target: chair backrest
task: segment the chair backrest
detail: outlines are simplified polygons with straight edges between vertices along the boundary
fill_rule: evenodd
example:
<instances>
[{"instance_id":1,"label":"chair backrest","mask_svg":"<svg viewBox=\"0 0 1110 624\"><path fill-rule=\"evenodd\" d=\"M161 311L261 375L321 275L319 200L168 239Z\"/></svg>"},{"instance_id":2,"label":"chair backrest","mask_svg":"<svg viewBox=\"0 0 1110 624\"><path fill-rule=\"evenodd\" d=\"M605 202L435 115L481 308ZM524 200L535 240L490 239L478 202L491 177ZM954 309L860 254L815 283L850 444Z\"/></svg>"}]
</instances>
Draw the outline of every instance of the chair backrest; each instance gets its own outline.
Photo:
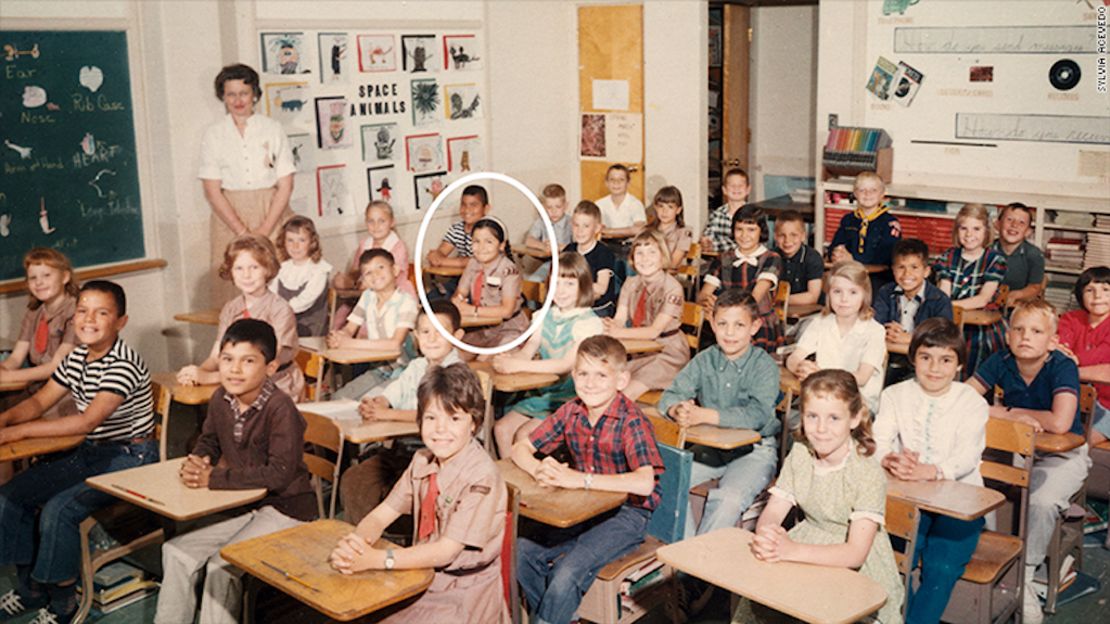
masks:
<instances>
[{"instance_id":1,"label":"chair backrest","mask_svg":"<svg viewBox=\"0 0 1110 624\"><path fill-rule=\"evenodd\" d=\"M704 313L704 308L696 303L686 301L683 304L682 314L680 319L683 332L686 337L689 348L695 351L698 350L703 323Z\"/></svg>"},{"instance_id":2,"label":"chair backrest","mask_svg":"<svg viewBox=\"0 0 1110 624\"><path fill-rule=\"evenodd\" d=\"M680 265L675 268L675 273L688 278L692 277L697 278L700 268L701 250L699 242L696 241L691 243L690 247Z\"/></svg>"},{"instance_id":3,"label":"chair backrest","mask_svg":"<svg viewBox=\"0 0 1110 624\"><path fill-rule=\"evenodd\" d=\"M168 388L156 382L151 383L153 403L153 412L155 416L155 433L159 442L159 462L167 461L168 421L172 399L172 388Z\"/></svg>"},{"instance_id":4,"label":"chair backrest","mask_svg":"<svg viewBox=\"0 0 1110 624\"><path fill-rule=\"evenodd\" d=\"M1006 306L1006 302L1009 292L1009 286L1005 284L1000 284L991 301L988 305L988 309L1004 309Z\"/></svg>"},{"instance_id":5,"label":"chair backrest","mask_svg":"<svg viewBox=\"0 0 1110 624\"><path fill-rule=\"evenodd\" d=\"M964 309L954 304L950 307L952 308L953 323L962 330L964 326L963 317Z\"/></svg>"},{"instance_id":6,"label":"chair backrest","mask_svg":"<svg viewBox=\"0 0 1110 624\"><path fill-rule=\"evenodd\" d=\"M1031 425L1015 421L989 417L986 428L986 449L979 469L986 485L1002 492L1011 500L1011 518L999 517L999 530L1010 528L1012 533L1024 539L1026 526L1026 513L1035 446L1035 434Z\"/></svg>"},{"instance_id":7,"label":"chair backrest","mask_svg":"<svg viewBox=\"0 0 1110 624\"><path fill-rule=\"evenodd\" d=\"M653 407L642 410L652 425L654 432L656 441L660 443L676 447L683 446L685 434L680 426L675 422L661 415L658 410Z\"/></svg>"},{"instance_id":8,"label":"chair backrest","mask_svg":"<svg viewBox=\"0 0 1110 624\"><path fill-rule=\"evenodd\" d=\"M295 352L294 361L308 381L312 379L312 383L305 383L305 396L308 401L314 401L319 400L317 389L320 379L323 374L324 360L321 354L303 349L299 349Z\"/></svg>"},{"instance_id":9,"label":"chair backrest","mask_svg":"<svg viewBox=\"0 0 1110 624\"><path fill-rule=\"evenodd\" d=\"M1097 397L1097 390L1093 384L1082 384L1080 394L1079 407L1082 417L1084 435L1090 441Z\"/></svg>"},{"instance_id":10,"label":"chair backrest","mask_svg":"<svg viewBox=\"0 0 1110 624\"><path fill-rule=\"evenodd\" d=\"M496 448L493 439L493 427L495 415L493 409L493 387L492 376L487 372L483 370L476 370L475 372L480 383L485 406L485 411L482 428L483 444L488 453L496 460Z\"/></svg>"},{"instance_id":11,"label":"chair backrest","mask_svg":"<svg viewBox=\"0 0 1110 624\"><path fill-rule=\"evenodd\" d=\"M508 500L505 529L500 557L503 591L510 615L513 624L521 624L521 615L519 588L517 581L516 548L518 529L520 490L507 482Z\"/></svg>"},{"instance_id":12,"label":"chair backrest","mask_svg":"<svg viewBox=\"0 0 1110 624\"><path fill-rule=\"evenodd\" d=\"M658 447L664 463L665 470L659 478L661 485L661 497L659 505L653 512L646 532L666 543L672 543L681 540L684 535L693 459L692 453L661 442Z\"/></svg>"},{"instance_id":13,"label":"chair backrest","mask_svg":"<svg viewBox=\"0 0 1110 624\"><path fill-rule=\"evenodd\" d=\"M301 413L306 423L304 438L305 447L303 459L314 481L320 517L325 517L321 479L329 481L332 485L330 500L326 517L333 518L335 514L336 499L339 489L339 469L342 463L343 437L340 428L332 419L312 412L302 411ZM335 454L334 462L318 451L322 448Z\"/></svg>"},{"instance_id":14,"label":"chair backrest","mask_svg":"<svg viewBox=\"0 0 1110 624\"><path fill-rule=\"evenodd\" d=\"M774 297L773 305L781 322L786 322L787 307L787 303L790 293L791 286L789 281L784 279L779 281Z\"/></svg>"},{"instance_id":15,"label":"chair backrest","mask_svg":"<svg viewBox=\"0 0 1110 624\"><path fill-rule=\"evenodd\" d=\"M540 282L523 280L521 290L522 294L527 301L543 304L546 293L546 282Z\"/></svg>"},{"instance_id":16,"label":"chair backrest","mask_svg":"<svg viewBox=\"0 0 1110 624\"><path fill-rule=\"evenodd\" d=\"M891 541L894 548L894 558L899 572L903 577L904 589L908 597L912 574L920 514L919 509L911 502L892 497L887 497L884 520L885 528L890 537L899 539Z\"/></svg>"}]
</instances>

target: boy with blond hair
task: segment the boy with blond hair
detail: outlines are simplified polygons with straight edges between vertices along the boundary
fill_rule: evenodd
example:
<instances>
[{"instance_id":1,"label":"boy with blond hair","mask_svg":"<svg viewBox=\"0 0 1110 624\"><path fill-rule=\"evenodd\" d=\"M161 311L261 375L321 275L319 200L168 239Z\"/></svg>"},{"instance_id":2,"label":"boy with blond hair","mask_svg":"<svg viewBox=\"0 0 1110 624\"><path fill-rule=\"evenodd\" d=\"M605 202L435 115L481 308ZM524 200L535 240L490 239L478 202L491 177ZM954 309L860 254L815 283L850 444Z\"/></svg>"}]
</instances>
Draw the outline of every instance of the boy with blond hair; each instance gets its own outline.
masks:
<instances>
[{"instance_id":1,"label":"boy with blond hair","mask_svg":"<svg viewBox=\"0 0 1110 624\"><path fill-rule=\"evenodd\" d=\"M519 579L532 615L530 621L540 624L569 624L601 567L636 548L644 539L652 512L660 502L663 462L655 442L653 428L640 409L621 392L631 378L625 367L627 355L619 340L599 334L586 339L579 345L573 375L577 397L563 405L528 436L513 445L512 460L544 486L629 493L629 499L615 513L604 515L562 531L532 538L521 537L518 543ZM570 451L573 465L562 463L550 456L538 461L534 456L537 451L548 454L565 444Z\"/></svg>"},{"instance_id":2,"label":"boy with blond hair","mask_svg":"<svg viewBox=\"0 0 1110 624\"><path fill-rule=\"evenodd\" d=\"M1009 350L996 352L979 366L968 384L981 394L991 393L996 386L1003 391L1002 403L991 406L990 416L1028 423L1038 432L1085 434L1078 408L1079 384L1078 366L1063 352L1058 350L1057 314L1052 305L1042 300L1026 299L1015 304L1006 338ZM1069 499L1085 482L1090 464L1087 444L1063 453L1037 453L1033 465L1029 500L1025 557L1024 622L1036 624L1043 620L1041 605L1032 585L1035 570L1044 560L1056 520L1069 506Z\"/></svg>"}]
</instances>

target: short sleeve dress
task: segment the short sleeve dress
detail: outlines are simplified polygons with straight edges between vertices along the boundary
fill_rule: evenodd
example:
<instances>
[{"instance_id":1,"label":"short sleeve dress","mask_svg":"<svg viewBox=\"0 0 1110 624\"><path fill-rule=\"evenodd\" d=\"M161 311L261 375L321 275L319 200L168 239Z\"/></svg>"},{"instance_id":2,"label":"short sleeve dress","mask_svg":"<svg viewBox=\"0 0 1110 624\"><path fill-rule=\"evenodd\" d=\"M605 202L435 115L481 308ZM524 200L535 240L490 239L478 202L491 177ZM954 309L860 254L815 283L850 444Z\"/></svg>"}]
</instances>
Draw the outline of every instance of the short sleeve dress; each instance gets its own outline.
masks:
<instances>
[{"instance_id":1,"label":"short sleeve dress","mask_svg":"<svg viewBox=\"0 0 1110 624\"><path fill-rule=\"evenodd\" d=\"M775 252L767 249L761 245L753 254L754 258L740 258L738 250L727 251L711 264L710 275L706 276L706 283L715 283L719 288L718 294L724 290L731 288L738 288L750 293L760 279L771 281L772 285L768 291L757 303L762 324L751 342L772 354L784 343L784 333L782 324L774 308L773 299L779 280L783 273L783 263L781 257Z\"/></svg>"},{"instance_id":2,"label":"short sleeve dress","mask_svg":"<svg viewBox=\"0 0 1110 624\"><path fill-rule=\"evenodd\" d=\"M234 322L242 318L252 318L268 322L274 329L278 345L277 359L279 363L278 371L272 376L273 382L296 402L300 400L305 384L303 372L293 360L299 345L296 317L288 302L272 291L266 290L253 307L247 308L244 296L235 297L223 306L220 313L216 343L219 344L228 327Z\"/></svg>"},{"instance_id":3,"label":"short sleeve dress","mask_svg":"<svg viewBox=\"0 0 1110 624\"><path fill-rule=\"evenodd\" d=\"M50 362L59 348L65 343L73 347L77 344L73 320L76 304L76 298L66 293L61 304L51 315L46 305L40 305L34 309L28 309L23 317L17 341L28 343L27 364L32 367L39 366ZM46 380L31 382L25 389L0 399L0 409L12 406L35 393L45 385ZM52 417L74 415L79 413L71 395L67 395L47 413ZM41 324L45 324L45 341L39 336Z\"/></svg>"},{"instance_id":4,"label":"short sleeve dress","mask_svg":"<svg viewBox=\"0 0 1110 624\"><path fill-rule=\"evenodd\" d=\"M467 331L464 340L467 344L480 347L495 347L514 339L527 329L529 321L521 311L522 299L521 295L522 279L519 268L509 259L502 254L488 266L484 266L474 258L469 261L458 283L470 304L485 307L501 305L505 294L511 294L515 299L513 316L494 326L479 328ZM482 281L481 288L475 287L480 273ZM474 301L474 295L477 290L479 301Z\"/></svg>"},{"instance_id":5,"label":"short sleeve dress","mask_svg":"<svg viewBox=\"0 0 1110 624\"><path fill-rule=\"evenodd\" d=\"M858 572L878 583L886 592L889 599L874 616L883 624L902 623L901 606L904 599L902 583L894 559L890 538L883 527L886 493L886 478L877 458L860 456L854 443L841 466L824 468L817 465L812 451L804 444L795 444L785 462L776 484L770 490L772 494L792 502L803 510L806 518L787 533L795 542L818 545L840 544L847 541L850 523L855 519L871 519L879 524L871 549ZM753 609L746 600L733 616L733 622L749 622L766 621L757 615L762 609Z\"/></svg>"},{"instance_id":6,"label":"short sleeve dress","mask_svg":"<svg viewBox=\"0 0 1110 624\"><path fill-rule=\"evenodd\" d=\"M618 302L618 310L622 305L628 309L629 327L645 327L651 325L659 314L665 314L673 317L656 340L664 346L662 352L632 358L627 367L632 379L641 382L650 389L666 389L690 358L690 348L681 329L681 320L684 297L682 287L674 277L664 274L656 284L650 286L640 274L627 279L621 290ZM644 317L637 323L636 311L642 298Z\"/></svg>"},{"instance_id":7,"label":"short sleeve dress","mask_svg":"<svg viewBox=\"0 0 1110 624\"><path fill-rule=\"evenodd\" d=\"M952 284L950 298L953 302L977 295L986 283L994 282L1001 286L1006 273L1006 259L998 252L987 248L979 258L972 260L964 260L962 247L953 247L946 251L938 260L934 268L939 280L949 280ZM964 333L969 348L966 366L962 369L965 380L971 376L976 368L994 352L1004 347L1005 339L1005 325L1003 320L988 326L976 325L964 325ZM996 310L998 306L988 305L985 309Z\"/></svg>"},{"instance_id":8,"label":"short sleeve dress","mask_svg":"<svg viewBox=\"0 0 1110 624\"><path fill-rule=\"evenodd\" d=\"M579 342L587 337L603 333L604 327L600 318L589 308L573 308L565 311L553 306L542 323L539 353L540 359L561 359ZM556 383L527 394L522 400L509 407L506 411L514 411L530 417L542 419L576 396L573 380L570 374L566 374Z\"/></svg>"}]
</instances>

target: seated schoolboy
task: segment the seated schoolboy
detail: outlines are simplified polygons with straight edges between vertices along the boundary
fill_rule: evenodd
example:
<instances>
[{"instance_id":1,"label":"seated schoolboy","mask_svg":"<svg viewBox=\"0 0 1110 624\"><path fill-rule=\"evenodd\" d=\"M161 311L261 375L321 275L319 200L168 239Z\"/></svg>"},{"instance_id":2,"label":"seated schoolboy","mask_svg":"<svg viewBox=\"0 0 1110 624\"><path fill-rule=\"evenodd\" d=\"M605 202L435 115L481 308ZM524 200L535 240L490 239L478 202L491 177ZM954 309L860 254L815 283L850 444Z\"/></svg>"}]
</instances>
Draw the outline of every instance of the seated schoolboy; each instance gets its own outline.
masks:
<instances>
[{"instance_id":1,"label":"seated schoolboy","mask_svg":"<svg viewBox=\"0 0 1110 624\"><path fill-rule=\"evenodd\" d=\"M1011 307L1017 300L1041 296L1043 289L1045 258L1043 251L1027 239L1032 230L1033 210L1019 201L1001 208L996 224L998 232L998 238L992 246L993 250L1001 254L1006 259L1006 271L1002 283L1009 288L1006 304Z\"/></svg>"},{"instance_id":2,"label":"seated schoolboy","mask_svg":"<svg viewBox=\"0 0 1110 624\"><path fill-rule=\"evenodd\" d=\"M478 185L468 185L463 190L459 206L460 221L452 224L437 247L427 253L426 262L430 267L444 267L465 268L472 254L472 232L474 225L488 214L491 208L485 188ZM449 297L454 293L457 286L458 278L451 278L442 282L430 295L434 298Z\"/></svg>"},{"instance_id":3,"label":"seated schoolboy","mask_svg":"<svg viewBox=\"0 0 1110 624\"><path fill-rule=\"evenodd\" d=\"M951 301L946 294L928 281L930 270L928 246L920 239L903 239L896 243L893 250L893 267L894 281L881 287L873 301L874 319L886 328L886 342L909 345L915 326L929 318L940 317L951 321L953 317Z\"/></svg>"},{"instance_id":4,"label":"seated schoolboy","mask_svg":"<svg viewBox=\"0 0 1110 624\"><path fill-rule=\"evenodd\" d=\"M221 340L218 362L221 387L211 398L200 438L178 474L186 488L229 489L267 488L267 495L250 511L221 522L179 536L162 545L163 579L158 596L155 623L163 624L192 623L196 609L196 586L203 575L200 621L210 623L237 623L240 614L242 571L227 563L219 554L221 547L288 528L316 518L316 503L303 457L305 422L291 398L276 386L271 378L278 368L276 335L268 323L255 319L241 319L230 325Z\"/></svg>"},{"instance_id":5,"label":"seated schoolboy","mask_svg":"<svg viewBox=\"0 0 1110 624\"><path fill-rule=\"evenodd\" d=\"M625 238L635 236L643 229L647 221L644 205L640 200L629 192L631 172L625 165L617 163L608 168L605 179L605 184L609 194L595 201L601 213L605 231L608 236L614 238Z\"/></svg>"},{"instance_id":6,"label":"seated schoolboy","mask_svg":"<svg viewBox=\"0 0 1110 624\"><path fill-rule=\"evenodd\" d=\"M612 317L616 311L617 298L624 272L621 268L622 264L608 247L598 242L603 227L601 212L595 203L584 200L577 205L572 216L572 231L573 241L563 249L568 252L576 252L584 256L589 266L593 278L595 299L593 309L598 316L604 318Z\"/></svg>"},{"instance_id":7,"label":"seated schoolboy","mask_svg":"<svg viewBox=\"0 0 1110 624\"><path fill-rule=\"evenodd\" d=\"M1074 361L1058 350L1057 315L1052 305L1042 300L1021 300L1015 305L1006 337L1008 350L996 352L980 365L968 382L977 392L984 394L1000 387L1004 395L1001 403L990 407L990 416L1028 423L1037 431L1084 434L1078 406L1079 384L1078 368ZM1023 622L1036 624L1043 620L1041 605L1032 585L1035 570L1044 560L1056 520L1069 506L1069 499L1085 482L1090 464L1087 444L1066 453L1036 454L1032 473L1028 507L1025 559L1026 566L1024 596Z\"/></svg>"},{"instance_id":8,"label":"seated schoolboy","mask_svg":"<svg viewBox=\"0 0 1110 624\"><path fill-rule=\"evenodd\" d=\"M694 445L695 460L691 477L691 484L699 484L712 479L720 479L719 486L710 491L700 525L695 527L691 510L687 514L686 537L736 525L741 516L774 476L778 457L776 434L780 431L780 422L773 410L778 395L780 374L777 364L764 349L752 348L752 338L758 332L760 320L758 307L751 295L738 289L728 289L716 298L712 318L716 345L702 351L682 369L660 399L659 410L683 426L707 424L731 428L745 428L757 431L763 438L756 444L728 452Z\"/></svg>"},{"instance_id":9,"label":"seated schoolboy","mask_svg":"<svg viewBox=\"0 0 1110 624\"><path fill-rule=\"evenodd\" d=\"M568 209L565 187L558 184L548 184L541 191L541 201L554 229L557 249L561 250L573 240L571 229L571 215ZM544 254L550 254L550 242L547 229L542 218L537 217L528 231L524 240L525 247L538 251ZM532 281L545 281L550 269L550 260L539 264L538 268L525 278Z\"/></svg>"},{"instance_id":10,"label":"seated schoolboy","mask_svg":"<svg viewBox=\"0 0 1110 624\"><path fill-rule=\"evenodd\" d=\"M402 421L415 422L417 418L417 388L429 369L460 362L458 351L436 328L429 317L422 312L416 322L415 338L422 356L413 359L396 378L371 390L359 403L359 413L364 421ZM360 518L379 504L388 490L411 460L413 453L420 444L408 444L409 438L394 441L392 448L377 448L373 454L345 471L340 480L341 499L349 518ZM463 333L459 311L451 301L437 300L430 303L433 313L448 332L461 340Z\"/></svg>"},{"instance_id":11,"label":"seated schoolboy","mask_svg":"<svg viewBox=\"0 0 1110 624\"><path fill-rule=\"evenodd\" d=\"M342 574L353 574L365 570L435 568L435 576L429 588L415 600L403 603L375 621L392 624L411 623L507 624L510 620L502 585L501 551L506 523L507 489L497 466L475 437L485 417L485 403L478 378L465 364L456 363L447 367L433 367L419 384L417 420L426 449L419 450L387 498L360 521L354 531L341 539L329 557L330 564ZM414 545L406 548L373 548L383 531L403 514L411 514L415 519Z\"/></svg>"},{"instance_id":12,"label":"seated schoolboy","mask_svg":"<svg viewBox=\"0 0 1110 624\"><path fill-rule=\"evenodd\" d=\"M615 511L561 531L551 531L537 540L521 537L518 541L518 579L533 617L529 620L538 624L568 624L601 567L636 548L643 541L653 508L659 504L663 463L654 439L653 429L638 407L620 392L630 382L626 368L627 352L618 340L600 334L583 340L578 349L573 375L577 397L562 406L527 437L513 445L512 460L544 486L630 493L628 501ZM573 467L549 456L539 461L533 455L538 451L548 455L564 444L571 452Z\"/></svg>"},{"instance_id":13,"label":"seated schoolboy","mask_svg":"<svg viewBox=\"0 0 1110 624\"><path fill-rule=\"evenodd\" d=\"M403 347L415 323L419 305L414 297L399 289L397 281L400 271L390 252L383 249L371 249L364 252L360 258L361 283L364 289L357 303L348 316L345 328L330 333L327 338L327 347L393 351L401 351L402 355L396 363L384 364L366 371L343 386L333 396L337 398L357 399L390 378L397 367L406 363Z\"/></svg>"},{"instance_id":14,"label":"seated schoolboy","mask_svg":"<svg viewBox=\"0 0 1110 624\"><path fill-rule=\"evenodd\" d=\"M783 266L782 279L790 283L789 305L808 305L818 303L821 293L824 265L821 255L806 243L806 230L804 218L798 211L788 210L781 213L775 220L774 229L775 250L782 259Z\"/></svg>"},{"instance_id":15,"label":"seated schoolboy","mask_svg":"<svg viewBox=\"0 0 1110 624\"><path fill-rule=\"evenodd\" d=\"M127 322L125 292L115 283L94 279L80 289L74 314L74 330L79 345L67 355L44 386L28 399L0 414L0 445L25 439L82 434L87 439L73 450L43 457L0 488L0 565L15 565L18 586L0 597L0 612L11 618L29 609L40 609L36 622L68 622L77 609L76 584L81 562L79 524L92 513L119 500L113 496L93 490L83 482L89 477L158 461L158 445L155 439L149 371L140 355L118 337ZM41 415L69 395L77 405L77 414L46 420Z\"/></svg>"},{"instance_id":16,"label":"seated schoolboy","mask_svg":"<svg viewBox=\"0 0 1110 624\"><path fill-rule=\"evenodd\" d=\"M930 318L917 325L909 349L909 356L914 365L914 378L886 387L881 395L879 411L873 427L877 458L892 477L908 481L952 480L979 486L983 485L979 467L985 444L989 405L972 387L956 380L966 360L967 347L961 330L947 318ZM914 624L939 622L954 586L961 576L977 545L984 519L963 520L940 514L922 512L914 557L921 560L920 585L907 596L906 622Z\"/></svg>"},{"instance_id":17,"label":"seated schoolboy","mask_svg":"<svg viewBox=\"0 0 1110 624\"><path fill-rule=\"evenodd\" d=\"M893 246L902 236L902 227L896 216L889 212L891 207L884 205L885 185L877 173L866 171L857 175L854 184L854 193L856 200L856 209L842 218L829 246L830 260L834 263L853 259L865 265L890 266ZM872 291L876 291L891 279L889 269L871 273Z\"/></svg>"},{"instance_id":18,"label":"seated schoolboy","mask_svg":"<svg viewBox=\"0 0 1110 624\"><path fill-rule=\"evenodd\" d=\"M733 217L747 202L750 191L748 173L739 167L728 169L723 178L721 190L725 200L724 204L710 212L709 216L700 241L703 252L714 252L720 254L733 250L736 246L733 230Z\"/></svg>"}]
</instances>

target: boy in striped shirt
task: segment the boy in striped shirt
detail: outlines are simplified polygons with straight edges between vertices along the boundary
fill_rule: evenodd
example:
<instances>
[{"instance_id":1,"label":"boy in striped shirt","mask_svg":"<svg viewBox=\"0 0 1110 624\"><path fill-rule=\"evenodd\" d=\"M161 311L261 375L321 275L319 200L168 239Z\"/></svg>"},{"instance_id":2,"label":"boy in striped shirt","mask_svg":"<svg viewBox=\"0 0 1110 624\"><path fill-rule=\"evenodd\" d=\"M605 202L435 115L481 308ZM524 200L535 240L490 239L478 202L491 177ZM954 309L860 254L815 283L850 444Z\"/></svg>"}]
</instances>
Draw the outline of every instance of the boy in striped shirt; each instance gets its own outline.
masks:
<instances>
[{"instance_id":1,"label":"boy in striped shirt","mask_svg":"<svg viewBox=\"0 0 1110 624\"><path fill-rule=\"evenodd\" d=\"M118 499L91 489L83 483L89 477L158 461L158 446L155 440L150 376L142 357L118 337L127 322L125 292L115 283L99 280L86 283L80 290L74 318L75 333L80 345L64 359L45 386L28 399L0 414L0 445L31 438L84 435L86 440L71 451L43 458L0 489L0 565L16 565L18 586L0 597L0 611L10 617L35 607L40 609L34 623L69 622L77 608L75 588L80 566L79 524L92 513ZM69 394L77 404L79 414L50 420L43 419L42 414Z\"/></svg>"}]
</instances>

